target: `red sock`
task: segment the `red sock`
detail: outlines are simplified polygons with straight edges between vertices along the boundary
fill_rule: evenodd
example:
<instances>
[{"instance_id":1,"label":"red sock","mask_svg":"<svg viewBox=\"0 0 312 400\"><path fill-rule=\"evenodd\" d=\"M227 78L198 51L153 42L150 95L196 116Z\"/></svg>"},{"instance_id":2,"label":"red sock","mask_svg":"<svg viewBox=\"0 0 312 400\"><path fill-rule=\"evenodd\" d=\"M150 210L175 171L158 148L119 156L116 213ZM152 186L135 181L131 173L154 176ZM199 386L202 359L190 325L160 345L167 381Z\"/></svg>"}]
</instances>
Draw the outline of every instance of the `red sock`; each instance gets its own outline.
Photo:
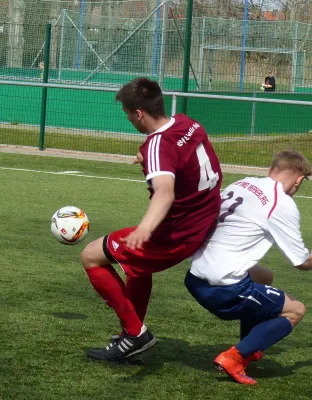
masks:
<instances>
[{"instance_id":1,"label":"red sock","mask_svg":"<svg viewBox=\"0 0 312 400\"><path fill-rule=\"evenodd\" d=\"M123 281L111 265L107 265L102 267L97 267L87 268L86 271L92 285L99 295L104 299L108 306L114 309L121 322L122 327L127 331L129 335L135 336L139 335L142 327L142 323L136 313L132 302L128 299L126 287Z\"/></svg>"},{"instance_id":2,"label":"red sock","mask_svg":"<svg viewBox=\"0 0 312 400\"><path fill-rule=\"evenodd\" d=\"M152 274L148 274L150 275L145 275L133 277L131 276L127 276L126 283L126 288L128 297L131 301L133 305L137 315L143 324L147 310L152 288Z\"/></svg>"}]
</instances>

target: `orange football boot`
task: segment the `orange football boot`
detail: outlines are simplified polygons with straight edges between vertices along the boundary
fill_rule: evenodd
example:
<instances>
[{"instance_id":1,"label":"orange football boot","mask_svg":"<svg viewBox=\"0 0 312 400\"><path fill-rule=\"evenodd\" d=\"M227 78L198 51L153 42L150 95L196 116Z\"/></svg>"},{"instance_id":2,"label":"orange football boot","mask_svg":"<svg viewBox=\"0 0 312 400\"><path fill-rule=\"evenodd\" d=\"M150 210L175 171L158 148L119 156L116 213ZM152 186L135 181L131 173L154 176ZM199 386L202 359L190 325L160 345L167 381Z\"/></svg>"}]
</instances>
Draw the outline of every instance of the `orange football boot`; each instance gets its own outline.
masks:
<instances>
[{"instance_id":1,"label":"orange football boot","mask_svg":"<svg viewBox=\"0 0 312 400\"><path fill-rule=\"evenodd\" d=\"M220 354L216 358L214 361L218 368L219 372L224 372L224 371L236 381L242 384L247 384L251 385L256 384L256 380L253 379L247 376L245 372L244 359L240 354L238 350L233 346L228 350Z\"/></svg>"},{"instance_id":2,"label":"orange football boot","mask_svg":"<svg viewBox=\"0 0 312 400\"><path fill-rule=\"evenodd\" d=\"M263 356L263 352L261 351L257 351L244 358L244 368L246 368L250 362L254 362L260 360Z\"/></svg>"}]
</instances>

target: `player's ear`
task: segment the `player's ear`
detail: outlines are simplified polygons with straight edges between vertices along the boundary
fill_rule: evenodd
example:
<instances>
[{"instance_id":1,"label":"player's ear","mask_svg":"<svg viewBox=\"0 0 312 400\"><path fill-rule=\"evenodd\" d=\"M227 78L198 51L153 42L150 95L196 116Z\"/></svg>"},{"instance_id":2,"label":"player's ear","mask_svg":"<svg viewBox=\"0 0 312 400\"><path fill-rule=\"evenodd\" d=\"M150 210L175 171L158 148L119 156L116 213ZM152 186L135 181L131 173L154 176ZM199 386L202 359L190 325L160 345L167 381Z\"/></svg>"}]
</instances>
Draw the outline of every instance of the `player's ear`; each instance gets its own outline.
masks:
<instances>
[{"instance_id":1,"label":"player's ear","mask_svg":"<svg viewBox=\"0 0 312 400\"><path fill-rule=\"evenodd\" d=\"M302 175L298 177L297 178L295 184L296 187L299 187L305 177L306 176Z\"/></svg>"},{"instance_id":2,"label":"player's ear","mask_svg":"<svg viewBox=\"0 0 312 400\"><path fill-rule=\"evenodd\" d=\"M142 110L138 109L134 112L136 112L137 118L140 122L141 121L143 117L143 113Z\"/></svg>"}]
</instances>

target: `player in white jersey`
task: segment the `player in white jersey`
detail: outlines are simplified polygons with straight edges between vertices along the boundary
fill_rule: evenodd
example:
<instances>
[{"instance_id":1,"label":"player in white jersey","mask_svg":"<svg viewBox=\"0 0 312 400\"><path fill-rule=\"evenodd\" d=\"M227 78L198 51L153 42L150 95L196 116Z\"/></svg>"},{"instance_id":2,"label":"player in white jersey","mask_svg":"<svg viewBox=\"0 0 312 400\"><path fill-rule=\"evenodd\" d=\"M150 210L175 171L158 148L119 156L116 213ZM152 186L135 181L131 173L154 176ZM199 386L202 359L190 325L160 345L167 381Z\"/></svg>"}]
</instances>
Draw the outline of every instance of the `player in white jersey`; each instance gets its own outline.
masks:
<instances>
[{"instance_id":1,"label":"player in white jersey","mask_svg":"<svg viewBox=\"0 0 312 400\"><path fill-rule=\"evenodd\" d=\"M271 277L267 273L261 275L261 268L257 264L274 242L295 268L306 270L312 270L312 255L305 247L300 230L300 215L292 196L296 193L304 179L312 175L312 167L304 157L295 151L283 151L275 156L267 178L246 178L236 182L227 187L222 194L222 202L218 225L215 232L193 256L191 268L184 281L189 291L202 306L220 318L227 320L241 320L241 341L220 355L214 360L220 371L227 373L238 382L244 384L256 384L255 380L247 376L245 370L249 362L262 358L262 352L292 332L293 327L297 325L304 316L305 308L303 304L289 296L283 291L264 284Z\"/></svg>"}]
</instances>

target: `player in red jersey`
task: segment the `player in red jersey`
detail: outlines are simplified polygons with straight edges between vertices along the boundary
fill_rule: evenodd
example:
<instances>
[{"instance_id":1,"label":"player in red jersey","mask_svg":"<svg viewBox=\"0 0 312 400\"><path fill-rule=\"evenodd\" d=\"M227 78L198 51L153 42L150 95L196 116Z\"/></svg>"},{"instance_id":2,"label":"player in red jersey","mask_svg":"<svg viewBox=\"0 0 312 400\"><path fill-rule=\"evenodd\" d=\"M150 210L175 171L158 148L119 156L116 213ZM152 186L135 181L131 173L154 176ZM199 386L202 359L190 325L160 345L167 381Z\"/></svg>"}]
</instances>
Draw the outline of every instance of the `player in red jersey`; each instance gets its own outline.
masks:
<instances>
[{"instance_id":1,"label":"player in red jersey","mask_svg":"<svg viewBox=\"0 0 312 400\"><path fill-rule=\"evenodd\" d=\"M202 244L209 233L214 229L220 208L220 188L222 175L218 159L203 127L197 122L182 114L169 118L165 114L163 94L157 82L144 78L137 78L122 87L117 94L116 99L121 102L128 119L138 131L148 135L138 154L136 161L141 163L150 191L150 204L139 226L118 230L87 245L82 254L82 260L89 278L94 288L110 307L114 309L120 320L123 331L104 349L91 349L86 354L92 358L119 361L146 350L155 344L156 339L143 323L152 289L152 273L161 271L176 265L193 254ZM119 263L126 275L126 285L112 266L113 263Z\"/></svg>"}]
</instances>

